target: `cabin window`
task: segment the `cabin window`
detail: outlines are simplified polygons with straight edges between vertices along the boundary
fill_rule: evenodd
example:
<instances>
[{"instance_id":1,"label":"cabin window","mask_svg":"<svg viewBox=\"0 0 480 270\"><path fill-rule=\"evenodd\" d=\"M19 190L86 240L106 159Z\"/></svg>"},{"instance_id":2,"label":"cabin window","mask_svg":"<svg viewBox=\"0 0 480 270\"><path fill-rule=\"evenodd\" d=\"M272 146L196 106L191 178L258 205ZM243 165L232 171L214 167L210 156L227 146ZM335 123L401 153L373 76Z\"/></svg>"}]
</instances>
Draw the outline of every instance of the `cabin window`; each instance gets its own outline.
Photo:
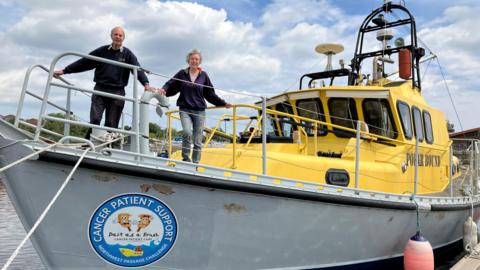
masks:
<instances>
[{"instance_id":1,"label":"cabin window","mask_svg":"<svg viewBox=\"0 0 480 270\"><path fill-rule=\"evenodd\" d=\"M330 117L332 124L338 125L353 129L356 129L356 122L358 119L358 117L354 98L330 98L328 102L328 106L330 113ZM333 129L335 136L346 138L355 136L355 132L352 132L336 128Z\"/></svg>"},{"instance_id":2,"label":"cabin window","mask_svg":"<svg viewBox=\"0 0 480 270\"><path fill-rule=\"evenodd\" d=\"M422 117L420 110L418 108L414 106L413 108L412 106L412 111L414 126L415 135L419 142L423 142L424 138L423 130Z\"/></svg>"},{"instance_id":3,"label":"cabin window","mask_svg":"<svg viewBox=\"0 0 480 270\"><path fill-rule=\"evenodd\" d=\"M293 122L292 118L280 115L276 115L278 116L272 120L274 121L273 125L276 129L275 132L278 137L279 136L291 137L292 132L293 128ZM287 113L293 115L293 109L289 102L284 102L276 105L275 108L276 111Z\"/></svg>"},{"instance_id":4,"label":"cabin window","mask_svg":"<svg viewBox=\"0 0 480 270\"><path fill-rule=\"evenodd\" d=\"M413 134L412 127L410 109L408 105L406 103L399 101L397 104L398 111L402 125L403 131L406 139L411 139Z\"/></svg>"},{"instance_id":5,"label":"cabin window","mask_svg":"<svg viewBox=\"0 0 480 270\"><path fill-rule=\"evenodd\" d=\"M369 132L375 134L386 137L393 138L397 138L397 133L396 128L394 124L393 117L388 101L385 99L365 99L362 104L364 117L369 129Z\"/></svg>"},{"instance_id":6,"label":"cabin window","mask_svg":"<svg viewBox=\"0 0 480 270\"><path fill-rule=\"evenodd\" d=\"M281 132L279 130L278 125L277 125L280 120L277 115L269 113L267 113L266 116L266 131L267 137L269 136L273 137L284 136L288 136L291 134L287 135L280 135ZM248 131L242 132L240 132L241 140L242 143L247 141L248 138L256 125L258 124L258 129L255 135L254 134L254 139L250 142L256 142L259 140L255 140L255 137L261 138L262 136L261 132L262 124L260 123L253 122L253 124L251 123L248 127ZM252 117L250 118L252 119L256 119L261 122L260 118L263 114L262 110L257 111L259 112L258 116ZM267 109L271 109L275 108L272 105L271 107L267 107Z\"/></svg>"},{"instance_id":7,"label":"cabin window","mask_svg":"<svg viewBox=\"0 0 480 270\"><path fill-rule=\"evenodd\" d=\"M433 130L432 126L431 117L430 113L426 111L423 111L423 118L425 130L425 139L427 143L432 144L434 140L433 134Z\"/></svg>"},{"instance_id":8,"label":"cabin window","mask_svg":"<svg viewBox=\"0 0 480 270\"><path fill-rule=\"evenodd\" d=\"M298 113L299 116L316 120L321 121L325 121L325 116L321 102L318 98L308 99L298 100L296 104ZM300 121L302 122L300 123L306 127L306 131L308 135L314 135L314 129L311 122ZM317 128L317 135L322 136L327 134L327 130L325 125L319 125Z\"/></svg>"}]
</instances>

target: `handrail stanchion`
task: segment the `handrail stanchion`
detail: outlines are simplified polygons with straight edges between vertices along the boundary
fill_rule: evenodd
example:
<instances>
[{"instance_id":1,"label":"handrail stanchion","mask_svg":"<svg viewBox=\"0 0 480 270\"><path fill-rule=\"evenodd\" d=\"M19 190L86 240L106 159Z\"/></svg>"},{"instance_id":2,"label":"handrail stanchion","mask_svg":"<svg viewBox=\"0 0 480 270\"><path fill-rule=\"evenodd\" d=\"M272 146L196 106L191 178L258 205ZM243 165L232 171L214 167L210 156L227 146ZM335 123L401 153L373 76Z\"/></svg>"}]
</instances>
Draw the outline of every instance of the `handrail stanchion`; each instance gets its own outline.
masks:
<instances>
[{"instance_id":1,"label":"handrail stanchion","mask_svg":"<svg viewBox=\"0 0 480 270\"><path fill-rule=\"evenodd\" d=\"M470 154L470 178L471 188L472 194L476 194L476 188L474 182L474 159L474 141L471 141Z\"/></svg>"},{"instance_id":2,"label":"handrail stanchion","mask_svg":"<svg viewBox=\"0 0 480 270\"><path fill-rule=\"evenodd\" d=\"M138 116L139 118L139 113L138 92L138 86L137 84L138 70L137 68L133 68L133 75L134 79L133 86L133 95L134 99L133 103L132 124L132 128L135 133L135 135L134 139L132 143L133 148L132 146L134 152L140 153L140 136L139 121Z\"/></svg>"},{"instance_id":3,"label":"handrail stanchion","mask_svg":"<svg viewBox=\"0 0 480 270\"><path fill-rule=\"evenodd\" d=\"M55 65L59 58L59 56L57 56L52 62L51 64L49 73L47 81L40 111L37 122L37 125L35 133L34 140L38 141L40 139L40 135L42 127L43 118L46 111L46 107L51 87L51 83L53 76L53 72Z\"/></svg>"},{"instance_id":4,"label":"handrail stanchion","mask_svg":"<svg viewBox=\"0 0 480 270\"><path fill-rule=\"evenodd\" d=\"M232 143L233 143L232 147L233 151L232 168L235 169L236 167L236 116L236 105L234 105L233 108L233 139Z\"/></svg>"},{"instance_id":5,"label":"handrail stanchion","mask_svg":"<svg viewBox=\"0 0 480 270\"><path fill-rule=\"evenodd\" d=\"M172 119L172 113L168 112L167 111L168 119L167 123L168 129L168 158L171 159L172 157L172 129L171 125Z\"/></svg>"},{"instance_id":6,"label":"handrail stanchion","mask_svg":"<svg viewBox=\"0 0 480 270\"><path fill-rule=\"evenodd\" d=\"M66 107L65 118L69 119L67 120L72 120L70 116L71 116L71 88L67 89L67 96ZM70 134L70 123L64 123L64 136L69 136Z\"/></svg>"},{"instance_id":7,"label":"handrail stanchion","mask_svg":"<svg viewBox=\"0 0 480 270\"><path fill-rule=\"evenodd\" d=\"M31 72L35 66L31 66L26 72L26 73L20 97L19 104L17 108L16 116L14 122L14 126L18 128L19 127L19 123L21 112L22 114L23 104L24 102L28 84Z\"/></svg>"},{"instance_id":8,"label":"handrail stanchion","mask_svg":"<svg viewBox=\"0 0 480 270\"><path fill-rule=\"evenodd\" d=\"M474 161L475 163L475 185L477 188L477 192L478 190L478 168L480 164L479 165L478 156L479 156L478 141L474 139L473 144L475 151L474 155L475 157Z\"/></svg>"},{"instance_id":9,"label":"handrail stanchion","mask_svg":"<svg viewBox=\"0 0 480 270\"><path fill-rule=\"evenodd\" d=\"M449 175L450 189L450 197L453 197L453 188L454 190L452 175L453 156L453 143L451 143L449 149L449 167L448 165L449 172L448 177Z\"/></svg>"},{"instance_id":10,"label":"handrail stanchion","mask_svg":"<svg viewBox=\"0 0 480 270\"><path fill-rule=\"evenodd\" d=\"M122 111L121 116L121 129L124 130L125 130L124 126L125 127L124 123L125 119L124 120L125 116L125 115ZM125 137L123 135L121 138L120 149L123 150L124 145L125 141Z\"/></svg>"},{"instance_id":11,"label":"handrail stanchion","mask_svg":"<svg viewBox=\"0 0 480 270\"><path fill-rule=\"evenodd\" d=\"M266 156L267 154L266 147L267 149L266 142L266 138L267 133L266 126L267 117L266 110L267 110L266 105L266 97L264 96L262 96L262 173L265 175L267 172Z\"/></svg>"},{"instance_id":12,"label":"handrail stanchion","mask_svg":"<svg viewBox=\"0 0 480 270\"><path fill-rule=\"evenodd\" d=\"M418 178L418 172L419 154L419 143L418 136L416 136L415 150L414 171L414 189L413 196L416 196L417 192Z\"/></svg>"},{"instance_id":13,"label":"handrail stanchion","mask_svg":"<svg viewBox=\"0 0 480 270\"><path fill-rule=\"evenodd\" d=\"M356 148L355 167L355 188L358 193L358 188L359 182L358 184L359 176L359 169L360 151L360 126L361 124L359 120L357 121L356 138Z\"/></svg>"}]
</instances>

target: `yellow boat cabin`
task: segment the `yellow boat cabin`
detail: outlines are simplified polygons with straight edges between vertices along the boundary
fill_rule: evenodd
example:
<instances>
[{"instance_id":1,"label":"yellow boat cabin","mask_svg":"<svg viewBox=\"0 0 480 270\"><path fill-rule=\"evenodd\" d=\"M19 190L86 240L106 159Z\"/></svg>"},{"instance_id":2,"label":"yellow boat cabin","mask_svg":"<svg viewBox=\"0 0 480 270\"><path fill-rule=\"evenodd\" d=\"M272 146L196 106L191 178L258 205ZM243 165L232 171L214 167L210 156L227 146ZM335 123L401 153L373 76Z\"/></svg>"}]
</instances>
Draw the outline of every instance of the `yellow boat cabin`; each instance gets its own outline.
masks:
<instances>
[{"instance_id":1,"label":"yellow boat cabin","mask_svg":"<svg viewBox=\"0 0 480 270\"><path fill-rule=\"evenodd\" d=\"M282 93L251 105L241 104L233 105L231 113L222 115L214 128L207 128L206 148L203 149L200 170L202 164L254 173L262 173L274 177L294 179L309 182L401 194L430 194L442 192L459 173L457 159L451 156L451 143L444 114L428 105L421 93L420 64L425 51L418 46L414 29L410 38L410 44L406 45L403 38L395 39L395 48L387 44L393 36L378 17L375 26L364 24L360 30L355 53L349 69L340 61L341 69L332 69L332 56L343 50L343 46L335 44L321 44L314 50L329 57L326 71L306 74L301 77L299 90ZM376 38L382 43L382 50L365 51L363 36L372 31L378 32ZM384 66L397 62L392 55L398 55L398 80L391 80L392 74L387 74ZM220 135L231 141L223 147L207 147L214 135ZM363 74L361 67L365 59L372 59L372 76ZM234 124L229 133L219 131L221 121L228 121ZM171 146L169 155L178 160L181 156L179 152L172 153ZM334 80L347 81L342 85L333 85ZM307 88L302 87L304 79L309 79ZM169 124L175 112L168 112Z\"/></svg>"}]
</instances>

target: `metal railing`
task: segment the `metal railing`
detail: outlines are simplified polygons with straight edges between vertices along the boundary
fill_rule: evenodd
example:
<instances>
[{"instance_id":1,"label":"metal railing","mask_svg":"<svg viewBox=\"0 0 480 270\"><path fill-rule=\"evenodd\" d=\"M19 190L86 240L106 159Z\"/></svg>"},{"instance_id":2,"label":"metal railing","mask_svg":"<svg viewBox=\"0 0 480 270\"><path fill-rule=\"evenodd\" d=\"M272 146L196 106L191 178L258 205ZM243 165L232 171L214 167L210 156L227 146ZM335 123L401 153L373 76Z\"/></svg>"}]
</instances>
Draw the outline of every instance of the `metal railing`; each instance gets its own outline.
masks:
<instances>
[{"instance_id":1,"label":"metal railing","mask_svg":"<svg viewBox=\"0 0 480 270\"><path fill-rule=\"evenodd\" d=\"M217 123L211 133L207 138L206 143L210 141L220 125L220 122L225 120L226 117L232 117L233 127L233 133L228 135L232 138L232 158L231 169L237 168L237 154L238 150L237 141L237 129L238 121L245 120L249 120L248 127L251 123L252 117L236 114L240 108L247 109L253 109L255 112L257 123L254 129L250 134L243 146L247 148L254 136L258 136L257 131L260 122L262 126L259 131L262 136L262 173L266 174L267 155L263 151L263 146L267 144L267 132L264 132L267 121L281 117L293 119L300 135L300 140L305 147L304 153L308 153L308 145L314 148L312 153L317 153L317 128L321 126L331 129L338 129L355 134L355 181L354 188L359 191L360 175L360 152L361 154L360 144L361 140L374 141L380 141L395 145L405 145L410 146L415 149L414 156L414 175L412 183L412 193L415 197L418 193L419 179L419 159L420 149L424 148L433 149L445 152L449 151L449 145L442 147L438 145L430 145L428 146L420 145L418 141L403 141L371 133L367 130L362 130L361 127L367 125L361 121L356 121L356 129L338 125L327 122L269 109L264 109L258 106L242 104L232 105L232 114L224 114L219 118ZM180 119L176 114L178 110L166 112L168 121L169 139L168 156L172 157L172 141L171 132L173 119ZM309 134L304 126L308 126L314 130L313 135L313 142L308 140ZM206 110L214 110L222 107L210 107ZM450 172L452 161L448 165ZM453 176L449 175L450 184ZM264 119L263 115L266 115Z\"/></svg>"},{"instance_id":2,"label":"metal railing","mask_svg":"<svg viewBox=\"0 0 480 270\"><path fill-rule=\"evenodd\" d=\"M33 70L38 69L42 70L48 73L51 71L43 65L33 65L28 68L25 75L19 102L17 109L16 116L14 122L14 126L18 128L20 123L30 127L35 128L32 124L21 120L21 116L24 105L26 95L31 96L41 101L42 101L42 97L39 96L28 90L30 79L31 74ZM71 111L71 89L67 87L67 103L65 108L57 105L47 100L47 104L52 106L64 112L67 117L70 117ZM55 132L42 128L41 131L52 135L62 137L61 135ZM70 124L65 124L64 129L64 136L68 136L70 132ZM63 78L59 78L59 80L70 86L73 84Z\"/></svg>"},{"instance_id":3,"label":"metal railing","mask_svg":"<svg viewBox=\"0 0 480 270\"><path fill-rule=\"evenodd\" d=\"M462 178L458 184L457 189L462 191L465 194L470 194L475 195L479 193L480 162L480 140L476 139L458 138L454 138L452 145L452 154L458 158L459 162L454 169L461 172ZM452 186L451 190L455 189ZM452 174L453 170L450 169Z\"/></svg>"},{"instance_id":4,"label":"metal railing","mask_svg":"<svg viewBox=\"0 0 480 270\"><path fill-rule=\"evenodd\" d=\"M74 125L114 132L132 136L132 152L145 154L140 148L140 139L148 139L148 133L143 135L139 127L140 120L139 107L142 101L138 98L137 75L143 68L94 56L68 52L55 57L49 69L39 65L32 66L27 71L21 94L19 106L15 120L16 127L21 123L31 127L35 127L35 139L38 140L41 132L45 132L55 136L61 137L69 136L70 125ZM262 97L261 107L252 105L239 104L233 105L231 114L223 114L219 121L207 139L207 144L218 131L219 123L227 117L231 117L233 121L232 148L232 168L236 168L238 147L237 142L237 122L245 120L253 121L251 117L243 116L238 114L238 109L252 109L256 111L256 118L257 122L245 145L248 146L257 132L260 131L262 147L261 153L263 174L267 174L267 121L281 117L292 119L304 146L303 153L309 153L309 147L313 147L313 153L317 153L318 148L317 141L317 132L319 127L346 131L355 135L355 189L359 191L360 171L360 140L380 141L395 145L415 146L415 171L413 185L413 194L416 195L418 184L418 158L421 146L418 142L405 141L370 133L360 128L366 123L357 120L355 129L297 115L273 110L267 108L266 98ZM75 86L62 78L59 79L65 84L53 82L53 71L55 66L60 59L71 55L131 69L134 75L133 92L133 98ZM45 114L47 106L52 106L66 113L66 118L70 118L71 113L71 91L77 91L132 102L133 107L131 131L85 123L76 120L66 119L50 116ZM42 101L37 126L21 122L20 117L26 94ZM48 72L48 78L43 97L34 94L27 90L31 71L38 68ZM67 103L65 108L49 101L51 86L67 89ZM46 130L42 126L42 120L58 121L65 124L64 135ZM473 182L478 182L479 166L478 141L474 142L472 147L475 151L475 157L470 159L476 161L469 166L475 169L475 176L471 177L471 185L476 194L478 190L474 187ZM168 156L172 158L172 119L180 119L175 116L178 110L166 112L168 124ZM429 145L427 148L431 149L450 152L449 173L451 195L453 195L452 164L451 150L444 150L449 146L437 145ZM313 142L309 143L309 135L308 128L313 131ZM209 110L223 107L208 107Z\"/></svg>"},{"instance_id":5,"label":"metal railing","mask_svg":"<svg viewBox=\"0 0 480 270\"><path fill-rule=\"evenodd\" d=\"M139 112L140 100L138 97L138 88L136 80L139 71L144 69L140 67L90 55L71 52L67 52L56 56L52 61L49 69L41 65L36 65L32 66L27 70L24 81L21 94L14 125L18 127L19 123L32 127L32 125L20 120L26 94L41 100L41 106L37 121L35 128L34 139L39 140L41 132L45 132L55 136L63 137L60 134L44 129L43 124L44 120L56 121L64 123L64 136L68 136L70 132L70 125L76 125L89 128L94 128L102 130L109 131L132 136L132 150L138 153L140 150L140 137L149 135L140 134L139 123ZM117 66L129 69L133 72L134 79L133 88L133 98L112 94L100 91L83 88L75 86L62 78L58 78L64 83L59 83L53 82L53 71L58 61L65 56L76 56L87 59ZM133 102L133 109L131 127L131 131L86 123L79 121L70 119L71 113L71 91L83 92L125 101ZM30 76L32 71L39 68L49 73L43 96L38 96L27 90ZM49 101L50 93L52 86L67 89L67 98L66 107L59 106ZM55 107L65 113L66 119L59 118L46 115L47 105Z\"/></svg>"}]
</instances>

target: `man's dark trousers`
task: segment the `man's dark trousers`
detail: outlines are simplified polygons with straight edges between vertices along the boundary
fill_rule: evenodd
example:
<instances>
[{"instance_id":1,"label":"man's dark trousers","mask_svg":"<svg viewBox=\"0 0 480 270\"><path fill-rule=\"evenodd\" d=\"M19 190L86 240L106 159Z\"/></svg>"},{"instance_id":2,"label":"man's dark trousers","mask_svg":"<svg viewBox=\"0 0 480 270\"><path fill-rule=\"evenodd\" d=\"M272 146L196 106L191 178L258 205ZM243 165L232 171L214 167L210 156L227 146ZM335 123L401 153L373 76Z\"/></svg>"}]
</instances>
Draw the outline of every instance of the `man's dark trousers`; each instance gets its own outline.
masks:
<instances>
[{"instance_id":1,"label":"man's dark trousers","mask_svg":"<svg viewBox=\"0 0 480 270\"><path fill-rule=\"evenodd\" d=\"M119 121L124 107L125 101L93 94L91 99L90 118L90 124L100 125L102 118L104 110L105 112L105 126L108 127L118 128ZM119 88L110 87L106 86L102 86L97 84L94 88L96 90L118 95L125 96L125 91L123 87ZM90 127L85 137L89 140L92 130Z\"/></svg>"}]
</instances>

